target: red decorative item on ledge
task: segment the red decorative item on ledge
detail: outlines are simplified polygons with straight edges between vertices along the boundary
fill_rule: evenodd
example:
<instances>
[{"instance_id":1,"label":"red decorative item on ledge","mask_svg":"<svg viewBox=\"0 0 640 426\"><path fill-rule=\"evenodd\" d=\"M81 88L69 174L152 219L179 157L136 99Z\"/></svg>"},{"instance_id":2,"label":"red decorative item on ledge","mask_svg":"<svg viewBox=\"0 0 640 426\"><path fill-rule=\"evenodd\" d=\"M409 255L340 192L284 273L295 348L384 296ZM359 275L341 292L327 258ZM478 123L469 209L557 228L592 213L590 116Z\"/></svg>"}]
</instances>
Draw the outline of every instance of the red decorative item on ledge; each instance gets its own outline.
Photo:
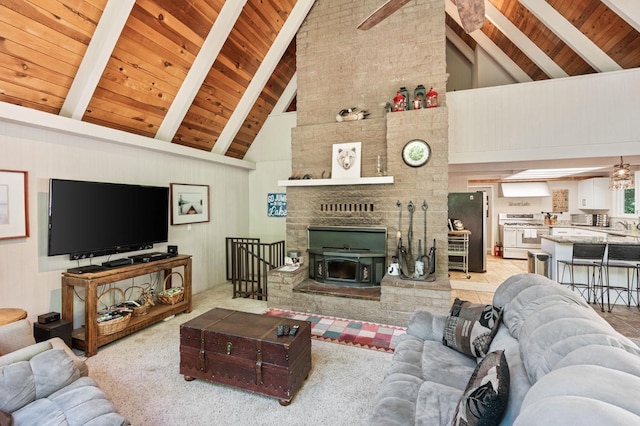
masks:
<instances>
[{"instance_id":1,"label":"red decorative item on ledge","mask_svg":"<svg viewBox=\"0 0 640 426\"><path fill-rule=\"evenodd\" d=\"M402 95L400 91L398 91L396 96L393 99L394 102L393 107L394 112L403 111L405 111L406 108L405 104L406 100L404 96Z\"/></svg>"},{"instance_id":2,"label":"red decorative item on ledge","mask_svg":"<svg viewBox=\"0 0 640 426\"><path fill-rule=\"evenodd\" d=\"M438 93L432 89L434 88L432 87L431 87L426 96L426 107L429 108L437 107L438 105Z\"/></svg>"}]
</instances>

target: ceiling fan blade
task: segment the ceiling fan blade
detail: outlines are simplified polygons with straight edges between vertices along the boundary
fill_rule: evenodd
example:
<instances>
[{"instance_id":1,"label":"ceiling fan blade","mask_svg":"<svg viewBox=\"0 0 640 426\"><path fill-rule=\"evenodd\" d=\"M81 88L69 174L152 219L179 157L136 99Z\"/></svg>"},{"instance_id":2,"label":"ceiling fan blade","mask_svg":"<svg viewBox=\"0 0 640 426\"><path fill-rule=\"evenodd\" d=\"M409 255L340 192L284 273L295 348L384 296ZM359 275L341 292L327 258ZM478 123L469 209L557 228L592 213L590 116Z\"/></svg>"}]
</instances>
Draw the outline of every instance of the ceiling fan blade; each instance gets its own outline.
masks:
<instances>
[{"instance_id":1,"label":"ceiling fan blade","mask_svg":"<svg viewBox=\"0 0 640 426\"><path fill-rule=\"evenodd\" d=\"M385 19L403 6L411 0L387 0L384 4L379 7L371 14L360 23L356 28L362 30L367 30L373 27Z\"/></svg>"},{"instance_id":2,"label":"ceiling fan blade","mask_svg":"<svg viewBox=\"0 0 640 426\"><path fill-rule=\"evenodd\" d=\"M484 25L485 15L485 7L484 0L456 0L456 5L463 29L468 34L479 29Z\"/></svg>"}]
</instances>

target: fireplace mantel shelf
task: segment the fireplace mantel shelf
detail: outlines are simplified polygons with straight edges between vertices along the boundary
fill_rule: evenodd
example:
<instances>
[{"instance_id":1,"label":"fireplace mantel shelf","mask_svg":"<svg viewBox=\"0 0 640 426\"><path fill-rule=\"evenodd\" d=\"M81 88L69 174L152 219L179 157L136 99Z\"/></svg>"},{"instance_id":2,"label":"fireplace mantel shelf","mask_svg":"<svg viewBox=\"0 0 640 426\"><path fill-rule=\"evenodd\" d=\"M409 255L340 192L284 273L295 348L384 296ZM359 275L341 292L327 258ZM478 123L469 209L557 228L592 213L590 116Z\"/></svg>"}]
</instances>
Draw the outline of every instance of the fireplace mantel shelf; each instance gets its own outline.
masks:
<instances>
[{"instance_id":1,"label":"fireplace mantel shelf","mask_svg":"<svg viewBox=\"0 0 640 426\"><path fill-rule=\"evenodd\" d=\"M382 177L373 177L351 178L312 179L281 180L278 181L278 186L282 187L305 186L325 186L348 185L386 184L391 184L395 182L393 176L384 176Z\"/></svg>"}]
</instances>

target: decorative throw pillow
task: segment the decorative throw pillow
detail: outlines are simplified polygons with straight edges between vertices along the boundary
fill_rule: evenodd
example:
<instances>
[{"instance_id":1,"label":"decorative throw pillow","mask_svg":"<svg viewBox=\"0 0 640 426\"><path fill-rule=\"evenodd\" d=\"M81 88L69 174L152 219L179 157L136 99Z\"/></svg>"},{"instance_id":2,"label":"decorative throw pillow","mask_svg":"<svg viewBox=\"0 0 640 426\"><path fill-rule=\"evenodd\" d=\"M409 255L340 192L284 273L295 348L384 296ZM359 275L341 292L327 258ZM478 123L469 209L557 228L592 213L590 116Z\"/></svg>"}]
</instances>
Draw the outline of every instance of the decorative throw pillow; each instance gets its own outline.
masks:
<instances>
[{"instance_id":1,"label":"decorative throw pillow","mask_svg":"<svg viewBox=\"0 0 640 426\"><path fill-rule=\"evenodd\" d=\"M510 377L508 364L503 350L497 350L489 354L477 365L459 402L452 422L452 426L487 426L499 424L505 410L508 400Z\"/></svg>"},{"instance_id":2,"label":"decorative throw pillow","mask_svg":"<svg viewBox=\"0 0 640 426\"><path fill-rule=\"evenodd\" d=\"M449 315L446 321L443 338L443 344L465 354L479 358L484 357L489 350L489 346L497 331L503 309L490 305L476 304L456 298L453 304Z\"/></svg>"}]
</instances>

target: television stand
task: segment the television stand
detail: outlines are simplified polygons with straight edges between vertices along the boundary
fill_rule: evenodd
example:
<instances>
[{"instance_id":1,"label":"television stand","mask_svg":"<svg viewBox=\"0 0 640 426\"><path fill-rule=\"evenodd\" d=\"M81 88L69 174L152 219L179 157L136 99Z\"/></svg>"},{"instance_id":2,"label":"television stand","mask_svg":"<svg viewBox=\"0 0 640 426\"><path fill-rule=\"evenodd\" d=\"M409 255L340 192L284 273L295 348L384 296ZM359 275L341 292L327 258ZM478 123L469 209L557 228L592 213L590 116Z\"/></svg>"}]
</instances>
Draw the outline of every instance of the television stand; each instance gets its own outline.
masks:
<instances>
[{"instance_id":1,"label":"television stand","mask_svg":"<svg viewBox=\"0 0 640 426\"><path fill-rule=\"evenodd\" d=\"M74 323L74 294L77 287L84 287L84 325L72 330L72 347L84 350L86 357L94 356L97 352L98 348L149 326L181 312L191 313L192 305L192 260L190 255L178 255L170 258L144 263L134 264L116 269L108 269L96 272L73 273L68 271L62 273L62 319ZM146 315L131 318L126 328L114 334L99 336L97 324L97 311L98 287L118 282L124 280L157 272L163 271L166 278L174 268L183 268L183 278L184 300L173 305L155 304ZM171 287L170 278L165 285Z\"/></svg>"}]
</instances>

